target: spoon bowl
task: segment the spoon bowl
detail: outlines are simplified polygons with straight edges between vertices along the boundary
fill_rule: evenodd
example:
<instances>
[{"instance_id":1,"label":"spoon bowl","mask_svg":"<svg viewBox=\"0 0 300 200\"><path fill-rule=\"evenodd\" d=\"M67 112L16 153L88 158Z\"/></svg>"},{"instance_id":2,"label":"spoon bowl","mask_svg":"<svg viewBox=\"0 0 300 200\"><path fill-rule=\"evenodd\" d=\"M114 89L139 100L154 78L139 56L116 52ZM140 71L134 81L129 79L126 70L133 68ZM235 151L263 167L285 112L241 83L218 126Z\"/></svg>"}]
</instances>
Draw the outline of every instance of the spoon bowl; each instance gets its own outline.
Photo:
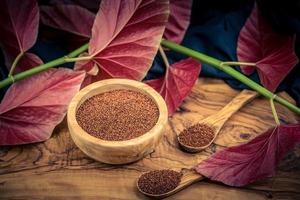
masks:
<instances>
[{"instance_id":1,"label":"spoon bowl","mask_svg":"<svg viewBox=\"0 0 300 200\"><path fill-rule=\"evenodd\" d=\"M136 184L139 191L140 192L145 195L152 198L159 199L165 198L174 194L189 186L194 183L204 179L204 177L193 170L189 169L184 169L186 170L183 170L181 178L179 183L177 187L170 191L162 194L152 194L145 192L139 188L138 182L140 178L143 174L138 177ZM146 173L148 173L147 171Z\"/></svg>"},{"instance_id":2,"label":"spoon bowl","mask_svg":"<svg viewBox=\"0 0 300 200\"><path fill-rule=\"evenodd\" d=\"M220 131L223 126L228 119L244 105L246 104L258 96L258 93L254 91L248 90L243 90L233 99L224 107L221 110L214 114L198 122L198 124L204 124L212 128L214 132L214 135L210 142L202 146L191 146L183 143L179 138L180 134L184 133L183 132L183 131L178 134L177 139L181 147L185 150L192 153L196 153L201 151L210 146L216 138Z\"/></svg>"},{"instance_id":3,"label":"spoon bowl","mask_svg":"<svg viewBox=\"0 0 300 200\"><path fill-rule=\"evenodd\" d=\"M211 138L211 141L205 145L201 146L196 146L198 147L194 146L188 145L181 141L180 138L180 134L182 134L182 131L177 137L177 139L179 144L181 148L190 153L197 153L201 151L210 146L213 142L217 135L216 132L217 128L210 124L202 122L199 122L199 124L203 124L212 128L213 130L213 132L214 136L212 140Z\"/></svg>"}]
</instances>

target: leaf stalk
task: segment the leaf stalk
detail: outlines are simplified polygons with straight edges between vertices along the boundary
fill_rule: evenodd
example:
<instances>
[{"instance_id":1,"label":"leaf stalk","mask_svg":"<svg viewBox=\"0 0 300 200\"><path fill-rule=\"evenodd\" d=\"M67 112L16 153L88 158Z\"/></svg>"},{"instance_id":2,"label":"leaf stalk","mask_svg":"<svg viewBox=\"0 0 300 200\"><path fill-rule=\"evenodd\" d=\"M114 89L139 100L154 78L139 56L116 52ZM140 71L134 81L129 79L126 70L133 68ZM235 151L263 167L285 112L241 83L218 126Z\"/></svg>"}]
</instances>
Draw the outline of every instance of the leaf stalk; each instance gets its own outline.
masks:
<instances>
[{"instance_id":1,"label":"leaf stalk","mask_svg":"<svg viewBox=\"0 0 300 200\"><path fill-rule=\"evenodd\" d=\"M274 97L270 99L270 103L273 116L275 121L277 125L280 125L280 123L276 109L274 103L274 99L276 96L275 94Z\"/></svg>"},{"instance_id":2,"label":"leaf stalk","mask_svg":"<svg viewBox=\"0 0 300 200\"><path fill-rule=\"evenodd\" d=\"M92 59L91 58L90 56L75 57L71 57L71 58L67 56L65 56L65 62L70 62L85 61Z\"/></svg>"},{"instance_id":3,"label":"leaf stalk","mask_svg":"<svg viewBox=\"0 0 300 200\"><path fill-rule=\"evenodd\" d=\"M164 63L167 69L168 67L169 69L170 63L169 65L168 59L161 45L159 45L159 51L162 57Z\"/></svg>"},{"instance_id":4,"label":"leaf stalk","mask_svg":"<svg viewBox=\"0 0 300 200\"><path fill-rule=\"evenodd\" d=\"M230 61L228 62L222 62L221 65L237 66L249 66L256 67L256 63L246 62L234 62Z\"/></svg>"},{"instance_id":5,"label":"leaf stalk","mask_svg":"<svg viewBox=\"0 0 300 200\"><path fill-rule=\"evenodd\" d=\"M24 53L22 50L17 56L13 62L8 75L9 77L13 77L12 76L17 65L19 61L22 57L24 54Z\"/></svg>"}]
</instances>

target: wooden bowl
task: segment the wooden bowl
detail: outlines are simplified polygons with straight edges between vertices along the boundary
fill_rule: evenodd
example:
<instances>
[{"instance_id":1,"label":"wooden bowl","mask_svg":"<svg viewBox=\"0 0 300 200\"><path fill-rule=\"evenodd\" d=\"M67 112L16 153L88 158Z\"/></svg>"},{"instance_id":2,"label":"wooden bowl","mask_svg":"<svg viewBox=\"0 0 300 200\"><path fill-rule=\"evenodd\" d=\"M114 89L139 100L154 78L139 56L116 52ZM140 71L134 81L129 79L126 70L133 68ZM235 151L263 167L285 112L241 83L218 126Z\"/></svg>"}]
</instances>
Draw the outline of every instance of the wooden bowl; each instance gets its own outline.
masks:
<instances>
[{"instance_id":1,"label":"wooden bowl","mask_svg":"<svg viewBox=\"0 0 300 200\"><path fill-rule=\"evenodd\" d=\"M141 82L125 79L109 79L97 82L96 82L86 87L77 93L73 98L68 108L67 117L68 125L71 136L75 143L85 154L94 159L105 163L114 164L123 164L133 162L142 158L153 151L156 146L159 142L165 130L168 119L168 113L166 104L163 98L151 87ZM117 89L127 89L140 92L150 97L156 104L159 110L159 114L158 121L152 129L139 137L123 141L106 141L92 136L82 129L77 122L76 117L76 111L83 102L89 98L98 94Z\"/></svg>"}]
</instances>

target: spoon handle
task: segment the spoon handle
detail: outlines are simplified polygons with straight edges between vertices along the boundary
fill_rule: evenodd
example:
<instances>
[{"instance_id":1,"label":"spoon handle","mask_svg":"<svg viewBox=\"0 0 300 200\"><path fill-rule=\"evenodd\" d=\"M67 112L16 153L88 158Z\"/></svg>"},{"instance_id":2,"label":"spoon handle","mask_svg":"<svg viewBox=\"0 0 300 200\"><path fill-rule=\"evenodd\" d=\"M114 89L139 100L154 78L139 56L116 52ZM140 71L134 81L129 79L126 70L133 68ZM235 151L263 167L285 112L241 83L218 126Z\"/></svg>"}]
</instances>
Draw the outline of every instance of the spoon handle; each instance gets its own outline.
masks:
<instances>
[{"instance_id":1,"label":"spoon handle","mask_svg":"<svg viewBox=\"0 0 300 200\"><path fill-rule=\"evenodd\" d=\"M226 121L236 112L244 105L253 99L258 96L258 93L254 91L244 89L233 99L224 107L219 111L217 113L210 116L205 119L204 119L203 123L204 122L214 125L217 129L221 128Z\"/></svg>"},{"instance_id":2,"label":"spoon handle","mask_svg":"<svg viewBox=\"0 0 300 200\"><path fill-rule=\"evenodd\" d=\"M193 170L189 170L185 172L184 171L182 176L181 178L180 185L177 187L180 187L182 189L194 183L204 179L204 176L201 175Z\"/></svg>"}]
</instances>

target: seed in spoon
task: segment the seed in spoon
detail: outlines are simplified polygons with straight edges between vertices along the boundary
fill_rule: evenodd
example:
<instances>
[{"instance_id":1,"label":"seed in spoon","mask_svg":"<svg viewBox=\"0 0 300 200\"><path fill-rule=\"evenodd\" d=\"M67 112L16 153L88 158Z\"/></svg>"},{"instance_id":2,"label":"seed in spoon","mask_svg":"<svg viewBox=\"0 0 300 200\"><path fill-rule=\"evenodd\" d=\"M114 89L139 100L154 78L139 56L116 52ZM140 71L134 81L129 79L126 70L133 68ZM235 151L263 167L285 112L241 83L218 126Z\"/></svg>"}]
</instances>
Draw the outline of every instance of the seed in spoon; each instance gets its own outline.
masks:
<instances>
[{"instance_id":1,"label":"seed in spoon","mask_svg":"<svg viewBox=\"0 0 300 200\"><path fill-rule=\"evenodd\" d=\"M182 174L173 170L155 170L146 173L140 176L140 177L137 184L138 184L139 189L145 193L151 194L154 195L158 195L166 193L173 190L174 189L179 185Z\"/></svg>"},{"instance_id":2,"label":"seed in spoon","mask_svg":"<svg viewBox=\"0 0 300 200\"><path fill-rule=\"evenodd\" d=\"M214 129L208 125L200 123L199 123L185 129L179 134L178 139L180 143L186 145L186 146L197 147L202 147L210 143L211 141L214 137Z\"/></svg>"}]
</instances>

